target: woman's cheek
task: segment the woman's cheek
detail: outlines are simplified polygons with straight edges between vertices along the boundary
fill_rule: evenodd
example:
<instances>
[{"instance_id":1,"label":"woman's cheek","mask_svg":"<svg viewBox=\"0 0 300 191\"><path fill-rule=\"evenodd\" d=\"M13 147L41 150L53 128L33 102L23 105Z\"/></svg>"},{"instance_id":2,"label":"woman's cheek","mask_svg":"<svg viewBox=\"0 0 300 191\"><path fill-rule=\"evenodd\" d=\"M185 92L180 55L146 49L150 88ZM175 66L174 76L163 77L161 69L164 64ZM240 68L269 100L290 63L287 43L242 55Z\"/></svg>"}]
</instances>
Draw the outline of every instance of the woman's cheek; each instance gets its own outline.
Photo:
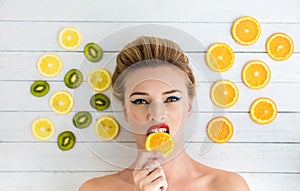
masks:
<instances>
[{"instance_id":1,"label":"woman's cheek","mask_svg":"<svg viewBox=\"0 0 300 191\"><path fill-rule=\"evenodd\" d=\"M133 122L138 123L143 123L147 122L147 112L148 110L146 106L139 106L133 105L129 107L129 114L130 116L128 117L132 118Z\"/></svg>"}]
</instances>

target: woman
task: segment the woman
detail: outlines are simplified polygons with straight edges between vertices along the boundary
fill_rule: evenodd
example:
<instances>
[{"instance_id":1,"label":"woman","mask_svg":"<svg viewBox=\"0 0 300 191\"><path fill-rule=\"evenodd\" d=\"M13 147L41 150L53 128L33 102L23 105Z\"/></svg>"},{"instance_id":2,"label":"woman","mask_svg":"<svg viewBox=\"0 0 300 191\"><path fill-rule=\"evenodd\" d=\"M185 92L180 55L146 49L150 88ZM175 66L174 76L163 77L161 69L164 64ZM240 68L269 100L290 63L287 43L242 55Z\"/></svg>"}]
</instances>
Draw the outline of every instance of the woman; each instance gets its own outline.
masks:
<instances>
[{"instance_id":1,"label":"woman","mask_svg":"<svg viewBox=\"0 0 300 191\"><path fill-rule=\"evenodd\" d=\"M129 167L115 174L105 176L89 180L80 187L79 191L115 191L113 190L131 191L135 190L140 191L192 190L235 191L248 191L249 189L243 178L235 173L212 168L204 165L194 160L188 155L184 149L184 130L187 118L192 114L192 103L196 93L194 76L188 64L188 59L178 45L170 40L143 36L126 45L117 57L117 64L112 79L113 95L122 104L124 119L127 121L136 140L138 156L137 160ZM154 131L163 131L168 133L175 139L175 147L171 155L167 156L161 153L145 151L145 142L147 135Z\"/></svg>"}]
</instances>

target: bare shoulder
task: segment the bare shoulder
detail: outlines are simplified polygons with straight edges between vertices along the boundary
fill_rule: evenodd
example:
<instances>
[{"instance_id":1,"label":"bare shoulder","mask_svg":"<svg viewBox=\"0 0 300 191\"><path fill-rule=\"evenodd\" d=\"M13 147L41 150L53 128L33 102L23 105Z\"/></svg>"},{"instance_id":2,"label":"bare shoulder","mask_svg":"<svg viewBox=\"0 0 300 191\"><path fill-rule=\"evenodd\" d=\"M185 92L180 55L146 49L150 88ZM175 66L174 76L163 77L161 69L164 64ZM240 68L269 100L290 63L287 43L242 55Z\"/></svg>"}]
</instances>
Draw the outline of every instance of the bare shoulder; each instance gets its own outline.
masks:
<instances>
[{"instance_id":1,"label":"bare shoulder","mask_svg":"<svg viewBox=\"0 0 300 191\"><path fill-rule=\"evenodd\" d=\"M216 172L217 172L213 182L215 183L213 184L214 190L227 191L249 191L249 189L248 185L244 179L243 177L236 173L227 171L220 170L216 170Z\"/></svg>"},{"instance_id":2,"label":"bare shoulder","mask_svg":"<svg viewBox=\"0 0 300 191\"><path fill-rule=\"evenodd\" d=\"M90 179L85 182L80 186L79 191L100 191L105 189L106 191L106 184L103 183L105 182L109 182L110 176L102 176L104 177L99 177Z\"/></svg>"},{"instance_id":3,"label":"bare shoulder","mask_svg":"<svg viewBox=\"0 0 300 191\"><path fill-rule=\"evenodd\" d=\"M204 185L199 183L199 187L203 187L208 188L205 190L222 191L249 191L249 188L246 182L243 177L236 173L223 170L210 167L197 163L196 166L195 166L200 175L198 180L203 183L204 181Z\"/></svg>"},{"instance_id":4,"label":"bare shoulder","mask_svg":"<svg viewBox=\"0 0 300 191\"><path fill-rule=\"evenodd\" d=\"M117 173L115 174L113 174L100 177L93 178L88 180L81 185L78 191L112 191L117 190L116 188L121 185L122 185L123 181L119 178L119 174Z\"/></svg>"}]
</instances>

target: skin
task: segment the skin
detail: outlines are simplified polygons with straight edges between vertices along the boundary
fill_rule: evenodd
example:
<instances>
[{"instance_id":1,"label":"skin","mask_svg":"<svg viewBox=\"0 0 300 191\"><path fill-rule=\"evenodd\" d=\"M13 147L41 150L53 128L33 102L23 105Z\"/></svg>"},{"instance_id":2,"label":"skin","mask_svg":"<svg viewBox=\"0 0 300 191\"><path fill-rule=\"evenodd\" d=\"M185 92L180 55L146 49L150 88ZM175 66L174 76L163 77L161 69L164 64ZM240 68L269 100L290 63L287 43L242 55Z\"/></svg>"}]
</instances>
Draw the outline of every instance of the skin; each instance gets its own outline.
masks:
<instances>
[{"instance_id":1,"label":"skin","mask_svg":"<svg viewBox=\"0 0 300 191\"><path fill-rule=\"evenodd\" d=\"M123 107L124 118L129 124L135 137L138 150L138 158L131 166L115 174L94 178L87 181L80 187L79 191L119 191L121 187L123 191L177 191L201 190L210 191L249 191L247 184L242 177L235 173L212 168L204 165L194 160L188 155L184 149L184 133L185 123L188 117L192 115L192 100L188 95L185 80L179 80L175 81L174 79L185 79L183 73L177 69L172 68L172 73L170 67L164 66L157 68L143 68L133 72L126 80L125 99ZM164 123L168 125L170 129L170 133L173 137L175 141L175 148L172 154L167 157L165 155L155 152L148 152L144 150L144 145L146 138L147 129L150 125Z\"/></svg>"}]
</instances>

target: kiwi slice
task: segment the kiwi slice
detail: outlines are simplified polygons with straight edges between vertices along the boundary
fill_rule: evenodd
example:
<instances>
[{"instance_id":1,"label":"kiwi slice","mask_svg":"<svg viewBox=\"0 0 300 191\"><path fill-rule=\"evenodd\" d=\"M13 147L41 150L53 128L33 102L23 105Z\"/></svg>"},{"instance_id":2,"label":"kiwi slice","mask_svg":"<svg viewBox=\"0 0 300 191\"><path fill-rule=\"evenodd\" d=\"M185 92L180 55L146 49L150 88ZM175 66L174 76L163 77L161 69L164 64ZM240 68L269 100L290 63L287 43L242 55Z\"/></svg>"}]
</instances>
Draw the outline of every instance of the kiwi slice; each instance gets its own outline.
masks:
<instances>
[{"instance_id":1,"label":"kiwi slice","mask_svg":"<svg viewBox=\"0 0 300 191\"><path fill-rule=\"evenodd\" d=\"M74 89L78 87L79 87L83 80L83 76L80 70L76 69L71 69L71 70L67 72L64 78L65 85L69 88Z\"/></svg>"},{"instance_id":2,"label":"kiwi slice","mask_svg":"<svg viewBox=\"0 0 300 191\"><path fill-rule=\"evenodd\" d=\"M91 42L91 43L86 44L84 48L84 54L87 59L92 62L96 62L100 61L103 55L103 53L102 49L98 44L94 43Z\"/></svg>"},{"instance_id":3,"label":"kiwi slice","mask_svg":"<svg viewBox=\"0 0 300 191\"><path fill-rule=\"evenodd\" d=\"M92 116L89 112L85 111L83 111L76 113L73 117L73 122L74 126L80 129L86 128L87 127L91 124L92 120Z\"/></svg>"},{"instance_id":4,"label":"kiwi slice","mask_svg":"<svg viewBox=\"0 0 300 191\"><path fill-rule=\"evenodd\" d=\"M108 108L110 104L110 102L109 98L105 95L101 93L96 93L98 94L94 94L91 98L90 101L90 105L95 109L99 111L100 111L104 110Z\"/></svg>"},{"instance_id":5,"label":"kiwi slice","mask_svg":"<svg viewBox=\"0 0 300 191\"><path fill-rule=\"evenodd\" d=\"M32 95L37 97L41 97L46 95L49 91L50 87L48 83L48 82L42 80L38 80L36 81L31 85L31 89L30 90Z\"/></svg>"},{"instance_id":6,"label":"kiwi slice","mask_svg":"<svg viewBox=\"0 0 300 191\"><path fill-rule=\"evenodd\" d=\"M65 151L72 149L75 144L76 140L76 138L74 134L70 131L65 131L61 133L60 133L57 140L58 147L62 150Z\"/></svg>"}]
</instances>

